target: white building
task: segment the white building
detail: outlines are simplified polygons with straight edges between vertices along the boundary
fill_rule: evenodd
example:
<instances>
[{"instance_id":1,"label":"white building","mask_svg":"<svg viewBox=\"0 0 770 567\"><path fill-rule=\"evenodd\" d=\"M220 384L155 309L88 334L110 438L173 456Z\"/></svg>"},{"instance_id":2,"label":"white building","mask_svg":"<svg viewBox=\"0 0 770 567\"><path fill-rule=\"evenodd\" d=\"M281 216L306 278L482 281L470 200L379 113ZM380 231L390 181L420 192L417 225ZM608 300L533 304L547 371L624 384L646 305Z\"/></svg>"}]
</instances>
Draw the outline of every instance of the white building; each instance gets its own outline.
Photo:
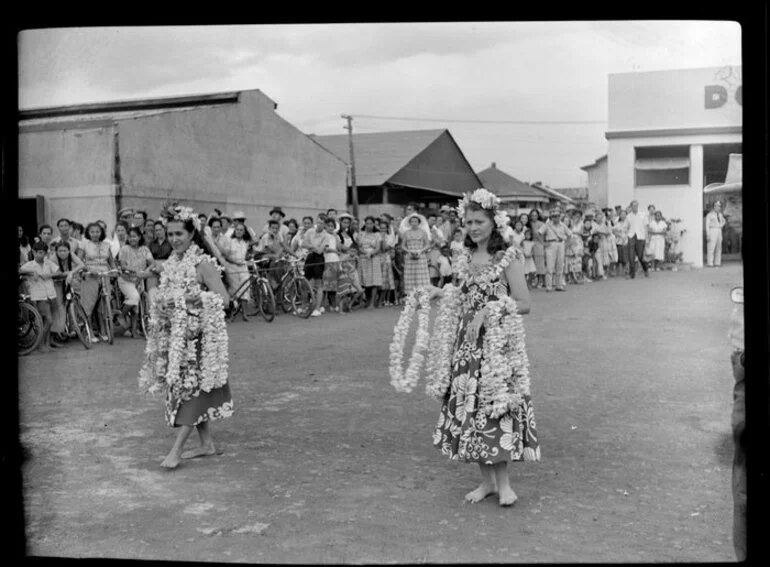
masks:
<instances>
[{"instance_id":1,"label":"white building","mask_svg":"<svg viewBox=\"0 0 770 567\"><path fill-rule=\"evenodd\" d=\"M703 187L711 183L724 181L730 153L742 154L742 67L714 67L706 68L615 74L609 75L609 112L607 166L607 204L625 206L636 199L642 212L652 203L668 218L680 218L686 231L680 243L684 261L698 267L703 265L704 237L703 233L704 205Z\"/></svg>"}]
</instances>

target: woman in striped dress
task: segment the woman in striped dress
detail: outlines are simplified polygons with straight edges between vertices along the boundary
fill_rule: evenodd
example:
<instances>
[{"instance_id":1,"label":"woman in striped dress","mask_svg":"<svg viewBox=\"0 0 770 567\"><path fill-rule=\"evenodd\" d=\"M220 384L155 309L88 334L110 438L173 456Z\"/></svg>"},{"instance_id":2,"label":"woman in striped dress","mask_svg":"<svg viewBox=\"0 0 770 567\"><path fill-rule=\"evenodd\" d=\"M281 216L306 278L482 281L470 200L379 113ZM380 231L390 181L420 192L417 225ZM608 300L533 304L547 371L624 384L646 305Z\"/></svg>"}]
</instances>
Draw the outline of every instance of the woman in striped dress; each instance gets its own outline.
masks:
<instances>
[{"instance_id":1,"label":"woman in striped dress","mask_svg":"<svg viewBox=\"0 0 770 567\"><path fill-rule=\"evenodd\" d=\"M404 260L404 291L407 295L416 288L430 285L430 278L429 274L427 252L431 246L427 233L420 228L420 217L416 214L407 217L409 223L410 229L403 233L404 248L406 253Z\"/></svg>"},{"instance_id":2,"label":"woman in striped dress","mask_svg":"<svg viewBox=\"0 0 770 567\"><path fill-rule=\"evenodd\" d=\"M381 252L382 254L382 238L375 225L375 219L371 216L366 216L364 223L364 229L360 232L358 241L360 253L359 258L362 278L362 282L369 300L369 307L374 308L377 300L378 290L382 285Z\"/></svg>"},{"instance_id":3,"label":"woman in striped dress","mask_svg":"<svg viewBox=\"0 0 770 567\"><path fill-rule=\"evenodd\" d=\"M395 289L395 280L393 271L392 260L393 251L395 247L395 235L389 234L389 223L384 219L380 219L379 224L380 233L382 236L382 253L380 257L381 264L382 282L381 290L385 293L384 305L389 305L393 304L389 300L389 292Z\"/></svg>"}]
</instances>

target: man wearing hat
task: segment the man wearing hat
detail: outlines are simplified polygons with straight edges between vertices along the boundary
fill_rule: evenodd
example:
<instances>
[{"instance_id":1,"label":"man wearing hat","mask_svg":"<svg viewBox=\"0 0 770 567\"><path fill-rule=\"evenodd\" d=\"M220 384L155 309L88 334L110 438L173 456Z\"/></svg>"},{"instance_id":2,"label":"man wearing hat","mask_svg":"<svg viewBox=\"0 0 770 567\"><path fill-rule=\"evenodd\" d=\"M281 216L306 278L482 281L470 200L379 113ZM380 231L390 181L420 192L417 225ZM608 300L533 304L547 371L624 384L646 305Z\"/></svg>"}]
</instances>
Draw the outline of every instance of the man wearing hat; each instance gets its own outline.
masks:
<instances>
[{"instance_id":1,"label":"man wearing hat","mask_svg":"<svg viewBox=\"0 0 770 567\"><path fill-rule=\"evenodd\" d=\"M269 220L263 228L262 233L263 235L269 233L269 221L277 221L279 224L279 230L278 235L281 241L285 241L289 231L289 227L282 222L286 215L280 207L274 207L269 213Z\"/></svg>"},{"instance_id":2,"label":"man wearing hat","mask_svg":"<svg viewBox=\"0 0 770 567\"><path fill-rule=\"evenodd\" d=\"M225 233L225 237L231 238L234 231L235 224L243 224L250 234L252 238L252 241L256 242L258 238L256 233L250 226L246 225L246 220L247 218L245 212L241 210L236 210L232 215L232 224Z\"/></svg>"},{"instance_id":3,"label":"man wearing hat","mask_svg":"<svg viewBox=\"0 0 770 567\"><path fill-rule=\"evenodd\" d=\"M440 227L444 242L451 242L455 230L460 224L452 219L452 213L453 209L450 205L446 204L441 206L440 211L442 221Z\"/></svg>"},{"instance_id":4,"label":"man wearing hat","mask_svg":"<svg viewBox=\"0 0 770 567\"><path fill-rule=\"evenodd\" d=\"M549 220L541 225L538 232L543 236L544 243L546 270L545 279L547 292L553 291L553 285L554 271L556 276L556 291L565 291L564 273L563 272L565 256L565 243L568 237L572 235L571 231L567 227L561 220L561 211L559 207L556 207L550 211Z\"/></svg>"},{"instance_id":5,"label":"man wearing hat","mask_svg":"<svg viewBox=\"0 0 770 567\"><path fill-rule=\"evenodd\" d=\"M722 232L726 222L724 215L722 213L721 201L716 201L713 206L712 210L706 215L705 224L707 239L707 267L721 266Z\"/></svg>"},{"instance_id":6,"label":"man wearing hat","mask_svg":"<svg viewBox=\"0 0 770 567\"><path fill-rule=\"evenodd\" d=\"M127 207L118 211L118 220L126 222L130 227L133 221L134 212L134 208Z\"/></svg>"}]
</instances>

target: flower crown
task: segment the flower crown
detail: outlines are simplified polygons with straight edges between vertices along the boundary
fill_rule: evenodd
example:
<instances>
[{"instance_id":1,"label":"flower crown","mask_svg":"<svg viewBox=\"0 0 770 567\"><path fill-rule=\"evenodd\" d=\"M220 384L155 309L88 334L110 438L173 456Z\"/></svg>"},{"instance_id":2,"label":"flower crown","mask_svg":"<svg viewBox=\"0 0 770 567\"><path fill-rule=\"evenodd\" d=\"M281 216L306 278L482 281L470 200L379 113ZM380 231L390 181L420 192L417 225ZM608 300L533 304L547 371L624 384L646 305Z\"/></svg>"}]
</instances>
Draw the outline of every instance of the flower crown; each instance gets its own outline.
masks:
<instances>
[{"instance_id":1,"label":"flower crown","mask_svg":"<svg viewBox=\"0 0 770 567\"><path fill-rule=\"evenodd\" d=\"M482 206L482 208L494 211L494 218L497 228L502 231L508 226L509 218L505 211L500 209L501 199L486 189L480 188L472 192L468 192L463 195L463 198L458 201L457 213L460 218L464 218L466 209L472 201Z\"/></svg>"},{"instance_id":2,"label":"flower crown","mask_svg":"<svg viewBox=\"0 0 770 567\"><path fill-rule=\"evenodd\" d=\"M172 202L164 201L161 206L161 217L165 218L167 222L171 220L186 222L187 220L191 221L196 230L200 232L202 228L200 220L191 207L185 207L180 205L176 202Z\"/></svg>"}]
</instances>

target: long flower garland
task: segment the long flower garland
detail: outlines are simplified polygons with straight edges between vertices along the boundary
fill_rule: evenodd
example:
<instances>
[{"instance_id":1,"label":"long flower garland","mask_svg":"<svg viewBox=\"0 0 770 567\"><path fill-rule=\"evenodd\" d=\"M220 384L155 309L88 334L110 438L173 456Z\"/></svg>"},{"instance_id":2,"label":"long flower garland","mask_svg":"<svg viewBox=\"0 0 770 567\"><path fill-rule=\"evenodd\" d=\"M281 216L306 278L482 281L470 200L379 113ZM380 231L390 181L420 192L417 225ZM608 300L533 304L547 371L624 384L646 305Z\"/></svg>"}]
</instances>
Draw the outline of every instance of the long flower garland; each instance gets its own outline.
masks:
<instances>
[{"instance_id":1,"label":"long flower garland","mask_svg":"<svg viewBox=\"0 0 770 567\"><path fill-rule=\"evenodd\" d=\"M226 384L228 375L228 342L222 298L215 292L203 291L198 283L196 267L202 261L209 261L219 269L217 265L196 245L192 243L181 259L176 255L172 255L164 266L157 292L150 308L150 328L145 353L145 360L139 372L139 384L142 389L155 395L166 387L174 397L186 399L200 391L208 392Z\"/></svg>"},{"instance_id":2,"label":"long flower garland","mask_svg":"<svg viewBox=\"0 0 770 567\"><path fill-rule=\"evenodd\" d=\"M485 307L485 336L482 344L483 356L479 386L479 403L486 415L497 418L523 403L523 396L530 394L529 365L526 349L524 326L515 301L506 295L495 300L487 301ZM426 374L426 393L441 401L444 397L450 385L452 362L452 350L456 340L462 308L463 297L459 288L449 283L443 287L443 295L430 339ZM416 364L414 354L405 378L401 370L405 338L413 317L419 294L414 292L407 299L405 308L394 331L394 338L390 349L391 371L391 382L398 391L411 392L419 377L409 371L418 372L421 357ZM523 261L523 255L517 247L509 247L492 269L486 269L471 276L469 254L462 255L458 270L459 277L466 281L472 278L481 285L489 284L499 277L512 261ZM419 327L415 352L421 352L425 348ZM427 311L421 302L421 309L427 326ZM419 290L426 295L428 290Z\"/></svg>"},{"instance_id":3,"label":"long flower garland","mask_svg":"<svg viewBox=\"0 0 770 567\"><path fill-rule=\"evenodd\" d=\"M416 289L407 296L404 309L401 314L394 330L394 337L390 347L390 373L391 383L398 392L411 392L419 381L420 371L424 361L424 353L428 346L428 342L430 337L428 332L430 309L430 300L427 288L422 287ZM415 343L406 373L403 370L403 359L406 337L412 322L418 304L420 308Z\"/></svg>"}]
</instances>

